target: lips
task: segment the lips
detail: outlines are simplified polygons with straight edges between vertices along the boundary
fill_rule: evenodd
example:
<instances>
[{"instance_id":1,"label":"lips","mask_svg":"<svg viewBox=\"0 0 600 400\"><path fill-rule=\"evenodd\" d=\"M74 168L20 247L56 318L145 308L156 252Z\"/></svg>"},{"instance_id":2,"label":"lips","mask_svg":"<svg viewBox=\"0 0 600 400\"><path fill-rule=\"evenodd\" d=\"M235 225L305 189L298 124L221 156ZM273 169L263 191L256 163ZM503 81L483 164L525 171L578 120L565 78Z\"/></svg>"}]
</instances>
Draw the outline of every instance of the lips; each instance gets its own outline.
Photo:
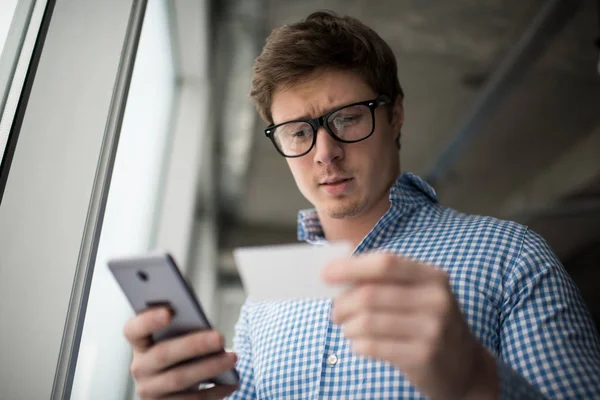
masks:
<instances>
[{"instance_id":1,"label":"lips","mask_svg":"<svg viewBox=\"0 0 600 400\"><path fill-rule=\"evenodd\" d=\"M320 188L326 193L331 196L335 196L336 197L346 195L350 193L352 189L353 185L354 178L333 177L323 180L320 184Z\"/></svg>"},{"instance_id":2,"label":"lips","mask_svg":"<svg viewBox=\"0 0 600 400\"><path fill-rule=\"evenodd\" d=\"M329 178L321 182L320 185L332 185L339 184L350 180L353 178L344 178L338 177L340 178L335 177L337 178Z\"/></svg>"}]
</instances>

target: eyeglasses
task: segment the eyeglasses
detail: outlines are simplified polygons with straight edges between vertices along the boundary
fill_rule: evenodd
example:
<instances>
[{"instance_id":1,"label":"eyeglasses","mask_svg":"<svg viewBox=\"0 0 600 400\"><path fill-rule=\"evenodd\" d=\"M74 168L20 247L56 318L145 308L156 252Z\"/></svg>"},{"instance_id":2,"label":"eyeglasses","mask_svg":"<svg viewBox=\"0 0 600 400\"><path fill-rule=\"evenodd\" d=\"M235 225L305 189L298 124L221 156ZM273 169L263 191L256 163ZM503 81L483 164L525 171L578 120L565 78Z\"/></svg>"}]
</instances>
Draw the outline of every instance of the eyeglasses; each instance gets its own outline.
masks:
<instances>
[{"instance_id":1,"label":"eyeglasses","mask_svg":"<svg viewBox=\"0 0 600 400\"><path fill-rule=\"evenodd\" d=\"M310 152L316 143L317 130L322 126L334 140L344 143L355 143L366 139L373 134L375 127L375 109L382 105L390 104L389 98L383 94L375 99L354 103L337 108L319 117L312 119L303 119L290 121L267 127L264 132L271 141L279 153L285 157L291 158L300 157Z\"/></svg>"}]
</instances>

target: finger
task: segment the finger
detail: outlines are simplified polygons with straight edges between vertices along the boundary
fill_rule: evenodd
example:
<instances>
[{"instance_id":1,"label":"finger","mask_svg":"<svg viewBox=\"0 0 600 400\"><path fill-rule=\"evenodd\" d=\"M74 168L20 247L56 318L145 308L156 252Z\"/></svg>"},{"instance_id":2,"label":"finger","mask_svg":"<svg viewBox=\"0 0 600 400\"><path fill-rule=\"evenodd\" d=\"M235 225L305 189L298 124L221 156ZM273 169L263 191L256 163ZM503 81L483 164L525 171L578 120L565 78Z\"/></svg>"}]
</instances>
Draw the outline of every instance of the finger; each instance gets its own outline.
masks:
<instances>
[{"instance_id":1,"label":"finger","mask_svg":"<svg viewBox=\"0 0 600 400\"><path fill-rule=\"evenodd\" d=\"M186 364L166 370L162 373L149 378L138 383L138 394L142 397L159 397L180 392L231 369L234 368L237 358L235 354L226 352L192 363Z\"/></svg>"},{"instance_id":2,"label":"finger","mask_svg":"<svg viewBox=\"0 0 600 400\"><path fill-rule=\"evenodd\" d=\"M333 284L348 284L364 282L392 282L408 284L424 281L439 275L439 270L434 267L416 262L393 254L383 253L372 253L349 258L339 259L328 264L324 269L322 273L322 277L326 283Z\"/></svg>"},{"instance_id":3,"label":"finger","mask_svg":"<svg viewBox=\"0 0 600 400\"><path fill-rule=\"evenodd\" d=\"M213 387L205 389L198 390L193 392L171 395L166 396L161 398L161 400L214 400L221 399L229 395L239 388L239 386L223 385L218 385Z\"/></svg>"},{"instance_id":4,"label":"finger","mask_svg":"<svg viewBox=\"0 0 600 400\"><path fill-rule=\"evenodd\" d=\"M141 354L132 362L131 371L133 376L138 378L158 372L184 361L197 357L215 353L223 349L223 336L216 331L212 330L206 330L193 333L176 338L163 341L156 344L146 352Z\"/></svg>"},{"instance_id":5,"label":"finger","mask_svg":"<svg viewBox=\"0 0 600 400\"><path fill-rule=\"evenodd\" d=\"M410 286L394 284L380 284L369 283L356 286L349 289L338 296L333 302L332 315L333 323L340 324L357 313L375 311L391 311L399 313L412 313L424 310L430 307L433 297L431 294L433 289L428 285Z\"/></svg>"},{"instance_id":6,"label":"finger","mask_svg":"<svg viewBox=\"0 0 600 400\"><path fill-rule=\"evenodd\" d=\"M397 314L385 312L378 312L376 313L362 313L350 318L347 322L342 325L342 331L345 337L350 340L367 339L394 339L409 342L422 339L431 336L434 332L435 321L431 318L415 315Z\"/></svg>"},{"instance_id":7,"label":"finger","mask_svg":"<svg viewBox=\"0 0 600 400\"><path fill-rule=\"evenodd\" d=\"M150 338L153 333L168 326L171 320L171 315L168 309L164 307L153 308L143 312L134 317L127 322L124 327L124 335L132 346L134 350L144 350L151 346L152 342Z\"/></svg>"}]
</instances>

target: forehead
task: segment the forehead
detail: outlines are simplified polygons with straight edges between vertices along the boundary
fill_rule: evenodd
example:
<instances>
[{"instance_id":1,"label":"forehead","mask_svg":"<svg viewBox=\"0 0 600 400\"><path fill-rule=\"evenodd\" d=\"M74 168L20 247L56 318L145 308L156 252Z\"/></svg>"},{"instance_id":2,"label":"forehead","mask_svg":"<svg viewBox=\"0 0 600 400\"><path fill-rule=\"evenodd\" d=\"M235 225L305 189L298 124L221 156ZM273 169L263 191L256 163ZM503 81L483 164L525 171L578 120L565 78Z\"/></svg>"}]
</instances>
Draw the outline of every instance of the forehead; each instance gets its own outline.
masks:
<instances>
[{"instance_id":1,"label":"forehead","mask_svg":"<svg viewBox=\"0 0 600 400\"><path fill-rule=\"evenodd\" d=\"M377 95L366 82L356 73L351 71L334 71L328 70L318 72L310 76L305 80L292 86L276 90L272 98L271 113L275 124L295 119L306 118L315 118L337 107L356 102L373 99Z\"/></svg>"}]
</instances>

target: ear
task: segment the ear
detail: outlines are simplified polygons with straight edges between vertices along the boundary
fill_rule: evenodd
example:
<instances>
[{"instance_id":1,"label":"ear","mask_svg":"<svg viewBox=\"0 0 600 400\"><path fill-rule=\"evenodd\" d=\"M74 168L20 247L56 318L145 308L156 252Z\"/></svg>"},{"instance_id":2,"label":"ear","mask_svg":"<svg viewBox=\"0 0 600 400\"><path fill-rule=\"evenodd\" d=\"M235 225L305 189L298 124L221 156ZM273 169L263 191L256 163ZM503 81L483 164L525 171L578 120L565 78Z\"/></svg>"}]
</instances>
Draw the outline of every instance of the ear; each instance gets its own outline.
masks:
<instances>
[{"instance_id":1,"label":"ear","mask_svg":"<svg viewBox=\"0 0 600 400\"><path fill-rule=\"evenodd\" d=\"M395 102L392 107L392 117L391 124L394 132L399 133L403 124L404 120L403 99L401 96L398 96Z\"/></svg>"}]
</instances>

